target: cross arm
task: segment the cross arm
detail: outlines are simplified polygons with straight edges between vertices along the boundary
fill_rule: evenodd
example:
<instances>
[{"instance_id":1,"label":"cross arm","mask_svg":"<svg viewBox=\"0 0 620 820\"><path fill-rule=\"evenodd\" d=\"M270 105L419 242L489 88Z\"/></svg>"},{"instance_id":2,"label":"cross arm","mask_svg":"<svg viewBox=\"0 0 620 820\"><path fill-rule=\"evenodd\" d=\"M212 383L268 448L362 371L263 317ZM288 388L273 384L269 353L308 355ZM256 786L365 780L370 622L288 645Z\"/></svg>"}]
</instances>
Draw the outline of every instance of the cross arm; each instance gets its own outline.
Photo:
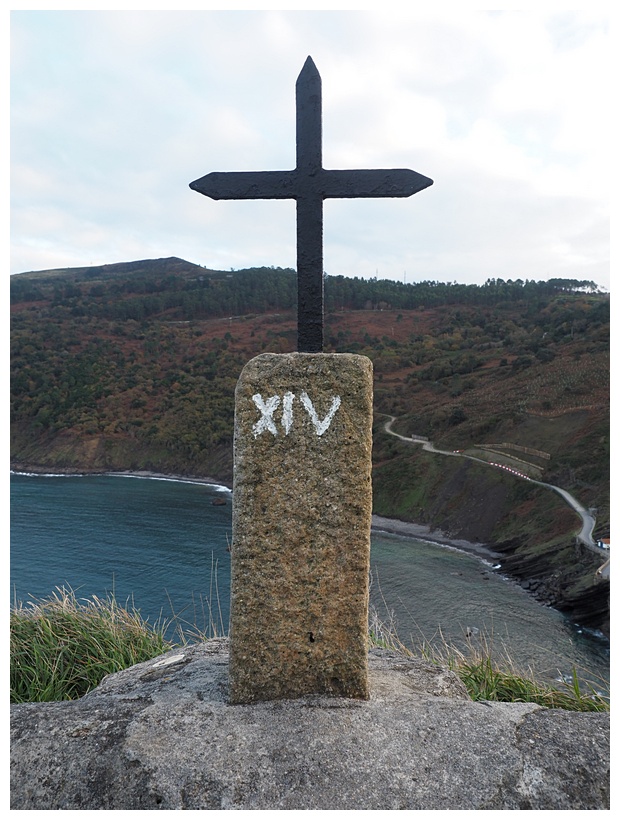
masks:
<instances>
[{"instance_id":1,"label":"cross arm","mask_svg":"<svg viewBox=\"0 0 620 820\"><path fill-rule=\"evenodd\" d=\"M212 172L190 183L189 188L216 200L225 199L291 199L297 197L296 176L296 171L267 171L263 172Z\"/></svg>"},{"instance_id":2,"label":"cross arm","mask_svg":"<svg viewBox=\"0 0 620 820\"><path fill-rule=\"evenodd\" d=\"M317 196L322 199L333 198L408 197L432 185L434 180L409 169L349 170L320 170L301 179L298 169L290 171L241 172L212 172L190 183L189 188L213 199L296 199L301 195Z\"/></svg>"},{"instance_id":3,"label":"cross arm","mask_svg":"<svg viewBox=\"0 0 620 820\"><path fill-rule=\"evenodd\" d=\"M432 185L434 180L409 169L380 169L378 170L322 170L320 187L324 198L404 197L408 197Z\"/></svg>"}]
</instances>

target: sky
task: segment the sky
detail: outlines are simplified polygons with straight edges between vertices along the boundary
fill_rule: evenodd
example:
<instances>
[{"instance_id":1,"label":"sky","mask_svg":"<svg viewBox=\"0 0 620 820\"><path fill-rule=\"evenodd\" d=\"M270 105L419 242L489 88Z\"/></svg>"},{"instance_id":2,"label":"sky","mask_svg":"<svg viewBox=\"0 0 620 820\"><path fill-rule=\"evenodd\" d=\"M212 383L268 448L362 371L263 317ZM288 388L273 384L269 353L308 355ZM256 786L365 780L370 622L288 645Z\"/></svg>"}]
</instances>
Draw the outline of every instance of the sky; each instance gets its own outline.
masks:
<instances>
[{"instance_id":1,"label":"sky","mask_svg":"<svg viewBox=\"0 0 620 820\"><path fill-rule=\"evenodd\" d=\"M611 100L609 16L605 6L572 11L542 3L518 11L478 10L462 5L381 4L380 10L296 11L292 9L171 11L12 10L10 22L10 156L11 188L10 267L11 273L176 256L210 269L225 270L259 266L296 267L295 201L216 201L188 189L190 182L212 171L285 170L295 167L295 81L310 54L323 80L323 164L327 169L410 168L434 180L433 186L406 199L327 200L324 205L324 267L327 274L417 282L425 280L482 284L489 278L542 280L557 277L592 281L609 291L609 207Z\"/></svg>"}]
</instances>

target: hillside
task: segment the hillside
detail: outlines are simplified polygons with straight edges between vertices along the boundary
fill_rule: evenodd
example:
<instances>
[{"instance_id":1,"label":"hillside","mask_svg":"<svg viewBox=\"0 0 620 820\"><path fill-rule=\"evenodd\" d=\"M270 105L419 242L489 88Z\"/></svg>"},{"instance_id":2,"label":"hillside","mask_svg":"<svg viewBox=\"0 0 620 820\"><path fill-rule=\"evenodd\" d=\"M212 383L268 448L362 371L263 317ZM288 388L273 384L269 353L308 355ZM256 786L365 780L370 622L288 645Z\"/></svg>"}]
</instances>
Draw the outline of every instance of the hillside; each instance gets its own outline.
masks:
<instances>
[{"instance_id":1,"label":"hillside","mask_svg":"<svg viewBox=\"0 0 620 820\"><path fill-rule=\"evenodd\" d=\"M442 449L462 450L567 489L586 507L597 508L597 537L609 536L609 299L590 282L489 280L482 286L425 282L414 284L330 277L326 279L326 351L357 352L371 357L375 370L374 501L377 514L428 524L462 538L485 541L504 551L509 571L531 583L543 598L566 609L584 624L605 628L608 584L592 580L600 559L575 547L572 538L580 522L560 497L500 469L428 453L386 434L383 424L393 415L395 432L426 436ZM244 362L259 352L290 352L296 345L296 284L294 271L268 268L229 272L213 271L173 258L85 268L24 273L11 278L12 358L11 460L14 467L47 470L147 470L232 480L233 389Z\"/></svg>"}]
</instances>

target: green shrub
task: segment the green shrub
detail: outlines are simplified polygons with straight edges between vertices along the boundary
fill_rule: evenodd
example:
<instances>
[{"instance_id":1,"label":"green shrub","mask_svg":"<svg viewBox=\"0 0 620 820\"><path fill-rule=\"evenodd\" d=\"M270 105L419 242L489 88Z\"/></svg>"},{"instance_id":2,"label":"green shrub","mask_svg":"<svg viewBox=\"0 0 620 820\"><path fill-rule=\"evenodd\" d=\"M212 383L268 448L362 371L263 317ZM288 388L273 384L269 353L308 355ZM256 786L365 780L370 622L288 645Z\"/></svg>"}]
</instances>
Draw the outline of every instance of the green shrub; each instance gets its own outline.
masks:
<instances>
[{"instance_id":1,"label":"green shrub","mask_svg":"<svg viewBox=\"0 0 620 820\"><path fill-rule=\"evenodd\" d=\"M136 610L121 607L112 595L103 601L95 596L91 599L77 599L73 591L60 588L51 597L32 603L14 605L10 615L10 698L13 703L72 700L80 697L99 684L106 675L152 658L168 650L172 646L163 637L164 625L149 625Z\"/></svg>"}]
</instances>

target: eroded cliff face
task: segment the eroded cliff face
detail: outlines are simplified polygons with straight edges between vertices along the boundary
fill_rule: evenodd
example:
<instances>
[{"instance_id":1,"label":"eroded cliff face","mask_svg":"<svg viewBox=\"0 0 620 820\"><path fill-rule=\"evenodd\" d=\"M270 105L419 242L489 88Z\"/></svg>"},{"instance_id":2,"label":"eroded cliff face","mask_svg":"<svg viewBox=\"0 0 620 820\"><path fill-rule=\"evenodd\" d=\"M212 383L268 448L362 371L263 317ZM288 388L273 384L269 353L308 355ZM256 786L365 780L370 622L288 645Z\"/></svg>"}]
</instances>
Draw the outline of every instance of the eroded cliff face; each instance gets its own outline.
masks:
<instances>
[{"instance_id":1,"label":"eroded cliff face","mask_svg":"<svg viewBox=\"0 0 620 820\"><path fill-rule=\"evenodd\" d=\"M31 430L12 424L11 433L11 468L16 471L31 472L94 473L131 471L135 472L148 471L164 474L203 478L209 477L224 484L231 485L233 476L232 457L232 444L210 446L202 449L191 463L185 454L175 447L147 444L135 438L112 434L86 435L68 431L52 434L40 433L34 436Z\"/></svg>"},{"instance_id":2,"label":"eroded cliff face","mask_svg":"<svg viewBox=\"0 0 620 820\"><path fill-rule=\"evenodd\" d=\"M457 676L447 670L385 650L372 650L369 655L370 698L365 700L318 696L234 706L228 701L228 648L224 639L172 650L163 656L111 675L85 697L76 701L11 706L11 808L17 810L130 810L134 809L333 810L604 810L609 809L609 713L568 713L525 703L472 703Z\"/></svg>"}]
</instances>

